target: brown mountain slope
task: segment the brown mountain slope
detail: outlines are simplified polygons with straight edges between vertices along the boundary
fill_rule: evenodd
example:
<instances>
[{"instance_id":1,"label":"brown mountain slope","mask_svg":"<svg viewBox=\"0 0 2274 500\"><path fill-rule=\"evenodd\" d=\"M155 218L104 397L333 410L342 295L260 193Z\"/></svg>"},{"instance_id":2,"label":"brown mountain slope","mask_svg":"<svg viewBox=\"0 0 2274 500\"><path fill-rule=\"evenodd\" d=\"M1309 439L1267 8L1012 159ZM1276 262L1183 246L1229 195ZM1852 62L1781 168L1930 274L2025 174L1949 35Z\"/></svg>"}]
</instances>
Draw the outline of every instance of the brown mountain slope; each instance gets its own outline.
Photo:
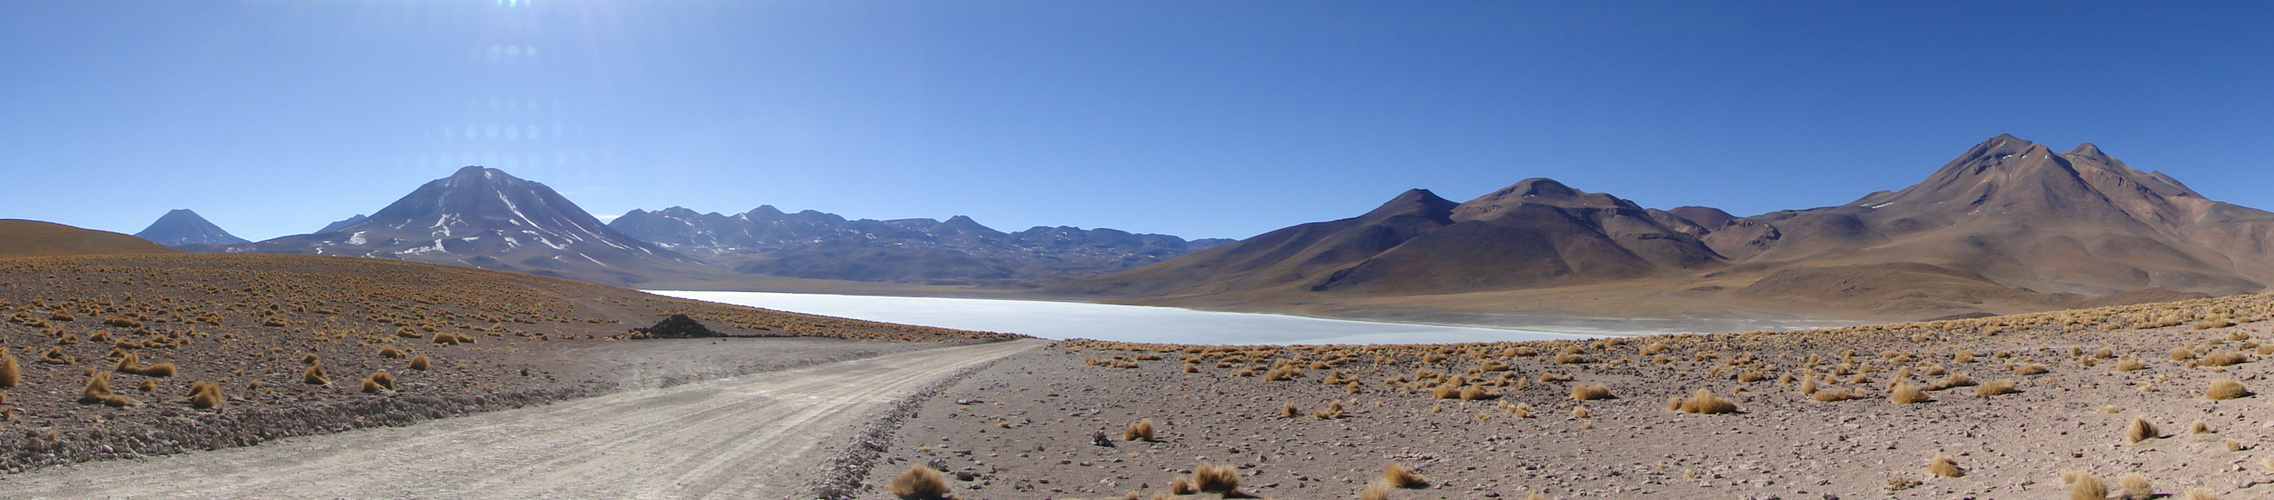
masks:
<instances>
[{"instance_id":1,"label":"brown mountain slope","mask_svg":"<svg viewBox=\"0 0 2274 500\"><path fill-rule=\"evenodd\" d=\"M1375 246L1341 246L1333 259L1316 259L1315 243L1363 227L1363 218L1297 226L1139 269L1056 288L1055 292L1138 302L1369 316L1405 316L1408 309L1476 313L1517 311L1616 316L1804 316L1868 319L1916 319L1980 313L2002 313L2255 292L2274 282L2274 213L2208 200L2166 174L2136 170L2087 143L2063 152L2003 134L1972 147L1914 186L1870 194L1849 204L1739 218L1704 206L1655 211L1609 195L1582 192L1545 179L1531 179L1445 210L1434 223L1402 238L1370 240Z\"/></svg>"},{"instance_id":2,"label":"brown mountain slope","mask_svg":"<svg viewBox=\"0 0 2274 500\"><path fill-rule=\"evenodd\" d=\"M0 219L0 257L82 255L168 254L181 252L134 236L103 231L84 229L71 226L39 221L11 219Z\"/></svg>"}]
</instances>

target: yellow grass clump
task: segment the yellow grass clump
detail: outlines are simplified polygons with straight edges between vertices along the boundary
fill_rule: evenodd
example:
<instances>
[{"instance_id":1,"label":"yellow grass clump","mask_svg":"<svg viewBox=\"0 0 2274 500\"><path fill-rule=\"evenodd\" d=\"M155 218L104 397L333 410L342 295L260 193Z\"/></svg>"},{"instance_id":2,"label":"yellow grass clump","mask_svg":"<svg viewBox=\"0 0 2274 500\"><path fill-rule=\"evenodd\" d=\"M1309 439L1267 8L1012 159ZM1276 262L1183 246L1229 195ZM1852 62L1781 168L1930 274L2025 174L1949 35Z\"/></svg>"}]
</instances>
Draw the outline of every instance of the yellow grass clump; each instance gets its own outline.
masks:
<instances>
[{"instance_id":1,"label":"yellow grass clump","mask_svg":"<svg viewBox=\"0 0 2274 500\"><path fill-rule=\"evenodd\" d=\"M378 355L384 358L393 359L403 357L403 352L392 346L384 346L378 351Z\"/></svg>"},{"instance_id":2,"label":"yellow grass clump","mask_svg":"<svg viewBox=\"0 0 2274 500\"><path fill-rule=\"evenodd\" d=\"M2105 500L2108 495L2108 490L2105 484L2096 476L2081 470L2073 470L2062 475L2062 480L2070 485L2070 500Z\"/></svg>"},{"instance_id":3,"label":"yellow grass clump","mask_svg":"<svg viewBox=\"0 0 2274 500\"><path fill-rule=\"evenodd\" d=\"M2117 371L2134 371L2144 369L2146 366L2144 362L2135 356L2128 355L2121 358L2114 368Z\"/></svg>"},{"instance_id":4,"label":"yellow grass clump","mask_svg":"<svg viewBox=\"0 0 2274 500\"><path fill-rule=\"evenodd\" d=\"M2145 477L2137 473L2129 473L2119 478L2118 484L2124 493L2123 497L2127 499L2148 499L2153 497L2153 483Z\"/></svg>"},{"instance_id":5,"label":"yellow grass clump","mask_svg":"<svg viewBox=\"0 0 2274 500\"><path fill-rule=\"evenodd\" d=\"M321 364L311 364L303 375L303 382L308 384L315 385L330 386L331 382L326 376Z\"/></svg>"},{"instance_id":6,"label":"yellow grass clump","mask_svg":"<svg viewBox=\"0 0 2274 500\"><path fill-rule=\"evenodd\" d=\"M2223 400L2239 398L2253 394L2240 383L2233 379L2218 379L2211 382L2205 393L2204 397L2213 400Z\"/></svg>"},{"instance_id":7,"label":"yellow grass clump","mask_svg":"<svg viewBox=\"0 0 2274 500\"><path fill-rule=\"evenodd\" d=\"M221 394L220 387L216 382L200 381L191 384L188 400L193 408L202 409L210 409L220 406L225 399Z\"/></svg>"},{"instance_id":8,"label":"yellow grass clump","mask_svg":"<svg viewBox=\"0 0 2274 500\"><path fill-rule=\"evenodd\" d=\"M902 500L934 500L954 498L945 480L938 471L922 465L913 465L889 483L890 492Z\"/></svg>"},{"instance_id":9,"label":"yellow grass clump","mask_svg":"<svg viewBox=\"0 0 2274 500\"><path fill-rule=\"evenodd\" d=\"M2162 437L2157 428L2151 423L2140 417L2135 417L2128 424L2125 430L2125 437L2128 443L2135 443L2149 439Z\"/></svg>"},{"instance_id":10,"label":"yellow grass clump","mask_svg":"<svg viewBox=\"0 0 2274 500\"><path fill-rule=\"evenodd\" d=\"M1719 414L1734 413L1738 411L1737 405L1733 402L1716 396L1709 389L1700 389L1691 396L1680 403L1677 410L1687 413L1710 414Z\"/></svg>"},{"instance_id":11,"label":"yellow grass clump","mask_svg":"<svg viewBox=\"0 0 2274 500\"><path fill-rule=\"evenodd\" d=\"M1313 414L1314 417L1322 419L1337 419L1343 417L1346 412L1340 400L1331 401L1326 408Z\"/></svg>"},{"instance_id":12,"label":"yellow grass clump","mask_svg":"<svg viewBox=\"0 0 2274 500\"><path fill-rule=\"evenodd\" d=\"M395 390L395 385L393 377L388 373L384 371L378 371L367 377L361 384L361 388L362 392L370 393L391 392Z\"/></svg>"},{"instance_id":13,"label":"yellow grass clump","mask_svg":"<svg viewBox=\"0 0 2274 500\"><path fill-rule=\"evenodd\" d=\"M0 347L0 388L12 388L21 384L22 376L22 370L17 360L6 347Z\"/></svg>"},{"instance_id":14,"label":"yellow grass clump","mask_svg":"<svg viewBox=\"0 0 2274 500\"><path fill-rule=\"evenodd\" d=\"M1942 453L1938 452L1929 460L1929 472L1937 476L1948 477L1961 477L1965 475L1965 471L1956 464L1954 460Z\"/></svg>"},{"instance_id":15,"label":"yellow grass clump","mask_svg":"<svg viewBox=\"0 0 2274 500\"><path fill-rule=\"evenodd\" d=\"M1570 393L1571 399L1584 401L1606 399L1612 397L1610 390L1606 385L1598 384L1582 384L1573 386Z\"/></svg>"},{"instance_id":16,"label":"yellow grass clump","mask_svg":"<svg viewBox=\"0 0 2274 500\"><path fill-rule=\"evenodd\" d=\"M1155 441L1155 428L1152 420L1148 418L1144 418L1126 427L1123 434L1124 440L1129 441Z\"/></svg>"},{"instance_id":17,"label":"yellow grass clump","mask_svg":"<svg viewBox=\"0 0 2274 500\"><path fill-rule=\"evenodd\" d=\"M1977 386L1977 394L1984 397L2007 394L2018 392L2014 389L2015 381L2008 379L1997 380L1984 382Z\"/></svg>"},{"instance_id":18,"label":"yellow grass clump","mask_svg":"<svg viewBox=\"0 0 2274 500\"><path fill-rule=\"evenodd\" d=\"M431 367L429 359L425 354L421 353L414 356L409 362L409 367L418 370L427 370Z\"/></svg>"},{"instance_id":19,"label":"yellow grass clump","mask_svg":"<svg viewBox=\"0 0 2274 500\"><path fill-rule=\"evenodd\" d=\"M1384 484L1396 488L1414 489L1427 487L1429 483L1426 478L1410 468L1399 464L1392 463L1386 466L1382 476Z\"/></svg>"},{"instance_id":20,"label":"yellow grass clump","mask_svg":"<svg viewBox=\"0 0 2274 500\"><path fill-rule=\"evenodd\" d=\"M1227 495L1237 490L1238 484L1237 471L1232 465L1203 464L1193 469L1193 487L1202 492L1215 493Z\"/></svg>"},{"instance_id":21,"label":"yellow grass clump","mask_svg":"<svg viewBox=\"0 0 2274 500\"><path fill-rule=\"evenodd\" d=\"M1890 392L1889 401L1900 404L1910 404L1921 403L1930 401L1926 394L1908 382L1897 382Z\"/></svg>"}]
</instances>

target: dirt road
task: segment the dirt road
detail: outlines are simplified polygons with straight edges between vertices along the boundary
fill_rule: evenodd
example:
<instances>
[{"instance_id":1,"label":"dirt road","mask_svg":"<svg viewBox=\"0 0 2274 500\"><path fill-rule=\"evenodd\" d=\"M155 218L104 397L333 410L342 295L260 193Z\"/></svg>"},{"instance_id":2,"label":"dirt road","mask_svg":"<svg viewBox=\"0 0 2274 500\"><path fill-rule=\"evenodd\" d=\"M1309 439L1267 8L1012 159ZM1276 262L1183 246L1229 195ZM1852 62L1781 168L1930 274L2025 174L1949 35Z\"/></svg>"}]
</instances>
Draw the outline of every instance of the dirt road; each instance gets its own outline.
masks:
<instances>
[{"instance_id":1,"label":"dirt road","mask_svg":"<svg viewBox=\"0 0 2274 500\"><path fill-rule=\"evenodd\" d=\"M797 476L810 470L892 401L964 368L1043 345L1044 341L1026 340L927 350L610 395L531 408L493 412L414 425L283 440L252 447L184 454L142 461L114 461L48 469L0 479L0 498L791 498L801 495Z\"/></svg>"}]
</instances>

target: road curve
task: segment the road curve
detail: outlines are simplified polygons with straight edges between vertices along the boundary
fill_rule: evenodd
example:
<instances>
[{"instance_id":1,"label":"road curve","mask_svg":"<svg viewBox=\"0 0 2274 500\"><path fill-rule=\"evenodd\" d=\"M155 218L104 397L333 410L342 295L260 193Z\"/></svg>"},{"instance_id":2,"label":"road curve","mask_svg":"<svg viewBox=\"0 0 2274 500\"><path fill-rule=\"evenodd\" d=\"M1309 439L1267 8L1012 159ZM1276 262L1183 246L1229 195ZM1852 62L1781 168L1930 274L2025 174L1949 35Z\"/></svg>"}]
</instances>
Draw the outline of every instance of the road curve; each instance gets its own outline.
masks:
<instances>
[{"instance_id":1,"label":"road curve","mask_svg":"<svg viewBox=\"0 0 2274 500\"><path fill-rule=\"evenodd\" d=\"M145 460L102 462L46 469L0 479L0 498L793 498L804 494L794 476L810 471L889 404L959 370L1044 345L1038 339L933 349L610 395L387 428L278 440L251 447L197 452Z\"/></svg>"}]
</instances>

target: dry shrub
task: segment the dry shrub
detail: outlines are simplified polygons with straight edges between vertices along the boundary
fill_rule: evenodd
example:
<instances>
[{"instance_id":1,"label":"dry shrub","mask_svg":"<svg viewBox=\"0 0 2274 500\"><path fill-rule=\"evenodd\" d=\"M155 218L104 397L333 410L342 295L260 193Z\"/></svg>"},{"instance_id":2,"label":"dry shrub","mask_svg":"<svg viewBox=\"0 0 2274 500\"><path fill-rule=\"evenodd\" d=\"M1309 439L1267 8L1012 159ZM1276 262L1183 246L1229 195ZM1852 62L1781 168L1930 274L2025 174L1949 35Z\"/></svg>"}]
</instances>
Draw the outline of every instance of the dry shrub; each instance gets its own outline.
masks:
<instances>
[{"instance_id":1,"label":"dry shrub","mask_svg":"<svg viewBox=\"0 0 2274 500\"><path fill-rule=\"evenodd\" d=\"M2104 483L2097 477L2085 471L2076 470L2063 474L2063 479L2071 485L2070 492L2070 500L2105 500L2108 494L2108 490Z\"/></svg>"},{"instance_id":2,"label":"dry shrub","mask_svg":"<svg viewBox=\"0 0 2274 500\"><path fill-rule=\"evenodd\" d=\"M75 359L62 351L61 347L54 347L42 354L40 360L44 363L62 365L68 365L75 364Z\"/></svg>"},{"instance_id":3,"label":"dry shrub","mask_svg":"<svg viewBox=\"0 0 2274 500\"><path fill-rule=\"evenodd\" d=\"M2149 439L2162 437L2154 425L2143 418L2137 416L2130 421L2125 430L2125 439L2130 443L2135 443Z\"/></svg>"},{"instance_id":4,"label":"dry shrub","mask_svg":"<svg viewBox=\"0 0 2274 500\"><path fill-rule=\"evenodd\" d=\"M1897 382L1890 392L1890 401L1900 404L1910 404L1921 403L1930 401L1925 393L1907 382Z\"/></svg>"},{"instance_id":5,"label":"dry shrub","mask_svg":"<svg viewBox=\"0 0 2274 500\"><path fill-rule=\"evenodd\" d=\"M2205 393L2204 397L2213 400L2224 400L2245 397L2253 394L2237 381L2233 379L2218 379L2211 382Z\"/></svg>"},{"instance_id":6,"label":"dry shrub","mask_svg":"<svg viewBox=\"0 0 2274 500\"><path fill-rule=\"evenodd\" d=\"M2247 362L2247 355L2240 352L2230 351L2215 352L2204 357L2199 366L2229 366L2242 363Z\"/></svg>"},{"instance_id":7,"label":"dry shrub","mask_svg":"<svg viewBox=\"0 0 2274 500\"><path fill-rule=\"evenodd\" d=\"M1283 404L1281 416L1285 418L1295 418L1302 414L1301 413L1297 405L1291 402L1287 402Z\"/></svg>"},{"instance_id":8,"label":"dry shrub","mask_svg":"<svg viewBox=\"0 0 2274 500\"><path fill-rule=\"evenodd\" d=\"M909 500L933 500L954 498L945 480L938 471L922 465L913 465L889 483L890 492L899 498Z\"/></svg>"},{"instance_id":9,"label":"dry shrub","mask_svg":"<svg viewBox=\"0 0 2274 500\"><path fill-rule=\"evenodd\" d=\"M1193 487L1202 492L1228 494L1234 492L1238 486L1237 470L1231 465L1203 464L1194 469L1193 476Z\"/></svg>"},{"instance_id":10,"label":"dry shrub","mask_svg":"<svg viewBox=\"0 0 2274 500\"><path fill-rule=\"evenodd\" d=\"M1571 399L1583 401L1606 399L1612 397L1610 390L1607 386L1600 384L1582 384L1573 386L1570 395Z\"/></svg>"},{"instance_id":11,"label":"dry shrub","mask_svg":"<svg viewBox=\"0 0 2274 500\"><path fill-rule=\"evenodd\" d=\"M378 355L384 358L393 359L403 357L403 352L391 346L384 346L378 351Z\"/></svg>"},{"instance_id":12,"label":"dry shrub","mask_svg":"<svg viewBox=\"0 0 2274 500\"><path fill-rule=\"evenodd\" d=\"M1977 386L1977 394L1984 397L2014 393L2015 381L2010 379L1997 380L1984 382Z\"/></svg>"},{"instance_id":13,"label":"dry shrub","mask_svg":"<svg viewBox=\"0 0 2274 500\"><path fill-rule=\"evenodd\" d=\"M86 403L94 403L101 402L106 398L114 394L109 382L111 372L94 372L85 385L79 402Z\"/></svg>"},{"instance_id":14,"label":"dry shrub","mask_svg":"<svg viewBox=\"0 0 2274 500\"><path fill-rule=\"evenodd\" d=\"M1460 388L1449 384L1436 385L1431 389L1432 397L1438 399L1453 399L1459 397L1460 392Z\"/></svg>"},{"instance_id":15,"label":"dry shrub","mask_svg":"<svg viewBox=\"0 0 2274 500\"><path fill-rule=\"evenodd\" d=\"M366 393L391 392L395 390L395 382L393 377L385 371L378 371L367 377L361 384L361 390Z\"/></svg>"},{"instance_id":16,"label":"dry shrub","mask_svg":"<svg viewBox=\"0 0 2274 500\"><path fill-rule=\"evenodd\" d=\"M1313 414L1314 417L1322 419L1335 419L1343 417L1346 412L1340 400L1331 401L1326 408Z\"/></svg>"},{"instance_id":17,"label":"dry shrub","mask_svg":"<svg viewBox=\"0 0 2274 500\"><path fill-rule=\"evenodd\" d=\"M1360 500L1388 500L1390 497L1390 487L1382 483L1377 482L1373 483L1369 483L1367 487L1362 490L1360 496Z\"/></svg>"},{"instance_id":18,"label":"dry shrub","mask_svg":"<svg viewBox=\"0 0 2274 500\"><path fill-rule=\"evenodd\" d=\"M302 360L304 365L311 365L311 366L320 364L320 358L314 354L306 354Z\"/></svg>"},{"instance_id":19,"label":"dry shrub","mask_svg":"<svg viewBox=\"0 0 2274 500\"><path fill-rule=\"evenodd\" d=\"M1815 401L1822 402L1833 402L1842 401L1860 398L1860 394L1847 390L1835 388L1825 388L1810 394L1810 398Z\"/></svg>"},{"instance_id":20,"label":"dry shrub","mask_svg":"<svg viewBox=\"0 0 2274 500\"><path fill-rule=\"evenodd\" d=\"M1948 477L1961 477L1965 475L1965 471L1956 464L1953 460L1943 453L1937 452L1930 460L1929 472L1937 476Z\"/></svg>"},{"instance_id":21,"label":"dry shrub","mask_svg":"<svg viewBox=\"0 0 2274 500\"><path fill-rule=\"evenodd\" d=\"M2048 369L2046 365L2035 363L2028 363L2014 369L2014 375L2035 375L2047 373Z\"/></svg>"},{"instance_id":22,"label":"dry shrub","mask_svg":"<svg viewBox=\"0 0 2274 500\"><path fill-rule=\"evenodd\" d=\"M1135 423L1130 425L1124 430L1123 437L1125 441L1146 441L1150 442L1155 440L1155 428L1153 422L1148 418L1144 418Z\"/></svg>"},{"instance_id":23,"label":"dry shrub","mask_svg":"<svg viewBox=\"0 0 2274 500\"><path fill-rule=\"evenodd\" d=\"M206 381L200 381L191 384L188 399L193 408L202 409L209 409L217 407L225 400L220 391L220 387L217 383Z\"/></svg>"},{"instance_id":24,"label":"dry shrub","mask_svg":"<svg viewBox=\"0 0 2274 500\"><path fill-rule=\"evenodd\" d=\"M2127 499L2134 499L2145 500L2153 497L2153 487L2152 482L2142 475L2135 473L2129 473L2119 478L2118 484L2123 492L2123 497Z\"/></svg>"},{"instance_id":25,"label":"dry shrub","mask_svg":"<svg viewBox=\"0 0 2274 500\"><path fill-rule=\"evenodd\" d=\"M2115 371L2133 371L2140 370L2145 368L2145 363L2137 357L2128 355L2121 358L2115 366Z\"/></svg>"},{"instance_id":26,"label":"dry shrub","mask_svg":"<svg viewBox=\"0 0 2274 500\"><path fill-rule=\"evenodd\" d=\"M1169 486L1169 493L1173 495L1187 495L1197 493L1187 476L1179 475L1173 479Z\"/></svg>"},{"instance_id":27,"label":"dry shrub","mask_svg":"<svg viewBox=\"0 0 2274 500\"><path fill-rule=\"evenodd\" d=\"M154 379L145 379L138 385L138 389L144 392L151 392L157 390L157 381Z\"/></svg>"},{"instance_id":28,"label":"dry shrub","mask_svg":"<svg viewBox=\"0 0 2274 500\"><path fill-rule=\"evenodd\" d=\"M303 374L303 383L314 385L330 386L331 382L326 376L321 364L315 364L310 366Z\"/></svg>"},{"instance_id":29,"label":"dry shrub","mask_svg":"<svg viewBox=\"0 0 2274 500\"><path fill-rule=\"evenodd\" d=\"M1484 387L1472 385L1462 388L1458 396L1462 400L1484 400L1498 397L1500 395L1487 391Z\"/></svg>"},{"instance_id":30,"label":"dry shrub","mask_svg":"<svg viewBox=\"0 0 2274 500\"><path fill-rule=\"evenodd\" d=\"M1709 389L1700 389L1678 405L1678 410L1687 413L1710 414L1718 414L1735 413L1739 409L1734 402L1716 396Z\"/></svg>"},{"instance_id":31,"label":"dry shrub","mask_svg":"<svg viewBox=\"0 0 2274 500\"><path fill-rule=\"evenodd\" d=\"M1383 483L1395 488L1417 489L1427 487L1429 483L1426 478L1410 468L1399 464L1392 463L1387 465L1383 473Z\"/></svg>"},{"instance_id":32,"label":"dry shrub","mask_svg":"<svg viewBox=\"0 0 2274 500\"><path fill-rule=\"evenodd\" d=\"M17 360L6 347L0 347L0 388L12 388L21 384L22 376L22 369Z\"/></svg>"},{"instance_id":33,"label":"dry shrub","mask_svg":"<svg viewBox=\"0 0 2274 500\"><path fill-rule=\"evenodd\" d=\"M2196 356L2194 352L2185 346L2179 346L2171 349L2169 353L2169 358L2174 361L2183 361L2192 359Z\"/></svg>"},{"instance_id":34,"label":"dry shrub","mask_svg":"<svg viewBox=\"0 0 2274 500\"><path fill-rule=\"evenodd\" d=\"M409 368L420 370L427 370L431 367L429 359L425 354L421 353L413 357L409 362Z\"/></svg>"},{"instance_id":35,"label":"dry shrub","mask_svg":"<svg viewBox=\"0 0 2274 500\"><path fill-rule=\"evenodd\" d=\"M2207 489L2199 488L2190 488L2184 492L2183 500L2220 500L2220 497L2214 492Z\"/></svg>"}]
</instances>

